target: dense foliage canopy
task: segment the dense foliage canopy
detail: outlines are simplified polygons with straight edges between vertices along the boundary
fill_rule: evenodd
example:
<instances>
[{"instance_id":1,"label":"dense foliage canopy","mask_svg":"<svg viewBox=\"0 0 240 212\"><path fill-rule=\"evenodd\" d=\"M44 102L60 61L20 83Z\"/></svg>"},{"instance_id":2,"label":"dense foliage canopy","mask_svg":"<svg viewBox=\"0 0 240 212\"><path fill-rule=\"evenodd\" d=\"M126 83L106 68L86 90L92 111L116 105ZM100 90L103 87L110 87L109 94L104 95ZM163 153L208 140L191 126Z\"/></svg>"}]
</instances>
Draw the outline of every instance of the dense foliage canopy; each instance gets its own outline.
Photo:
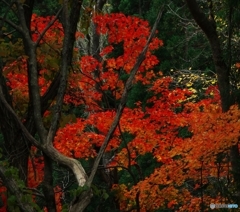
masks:
<instances>
[{"instance_id":1,"label":"dense foliage canopy","mask_svg":"<svg viewBox=\"0 0 240 212\"><path fill-rule=\"evenodd\" d=\"M219 4L209 1L173 1L161 7L160 12L156 11L165 1L76 1L31 1L0 2L1 9L0 24L0 147L1 152L0 169L0 211L180 211L208 211L210 203L221 204L240 204L239 154L240 118L238 90L239 50L236 46L239 37L236 25L239 10L238 5L234 9L232 2L226 0ZM193 10L200 16L208 11L216 17L209 16L203 24L193 15L196 23L190 18ZM212 40L217 33L221 34L217 39ZM229 29L225 23L231 23ZM225 10L230 10L230 17ZM207 25L212 31L206 30ZM224 40L227 32L229 36Z\"/></svg>"}]
</instances>

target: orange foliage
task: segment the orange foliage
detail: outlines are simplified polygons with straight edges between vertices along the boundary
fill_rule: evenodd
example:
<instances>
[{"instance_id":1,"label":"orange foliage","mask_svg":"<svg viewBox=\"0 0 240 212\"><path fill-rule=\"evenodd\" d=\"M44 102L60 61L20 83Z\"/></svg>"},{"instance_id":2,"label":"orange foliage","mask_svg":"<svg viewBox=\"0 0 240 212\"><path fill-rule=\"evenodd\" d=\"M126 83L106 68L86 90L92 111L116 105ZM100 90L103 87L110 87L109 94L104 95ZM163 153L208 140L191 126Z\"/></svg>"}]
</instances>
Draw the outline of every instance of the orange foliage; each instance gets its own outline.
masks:
<instances>
[{"instance_id":1,"label":"orange foliage","mask_svg":"<svg viewBox=\"0 0 240 212\"><path fill-rule=\"evenodd\" d=\"M162 41L155 38L150 45L145 59L140 67L135 81L148 86L149 90L154 95L146 101L150 106L143 108L141 102L137 102L135 109L125 108L119 124L106 151L118 150L114 160L108 165L129 168L138 164L137 157L150 153L159 165L151 174L130 186L123 184L115 184L111 187L115 192L121 210L129 210L137 205L135 198L139 196L139 206L142 212L151 211L162 208L167 208L177 211L194 211L200 207L201 199L193 195L193 191L199 189L200 184L207 184L210 177L216 178L225 177L229 174L229 162L227 158L220 162L224 165L219 173L217 167L216 158L219 153L223 152L227 154L227 150L233 145L238 143L240 123L240 113L238 107L233 105L227 113L221 113L219 93L217 87L210 86L205 94L206 98L194 103L189 101L192 94L189 90L180 88L170 89L172 79L152 70L159 60L151 53L163 45ZM93 17L99 33L108 35L108 45L101 49L100 55L102 60L98 60L92 56L83 56L75 65L81 71L74 73L70 73L68 88L65 98L65 104L79 105L84 104L87 114L86 118L78 118L75 123L70 123L58 130L54 143L55 148L67 156L77 158L92 158L96 156L96 148L101 146L116 113L115 108L108 107L103 105L106 92L111 95L115 102L120 99L124 86L124 81L121 77L130 73L140 53L144 47L150 32L148 23L136 17L127 17L122 14L108 14ZM9 83L15 102L28 102L28 95L26 65L26 59L20 57L19 61L7 65L4 71ZM33 150L33 159L29 161L29 174L28 178L30 187L35 187L39 185L43 178L41 158L35 158ZM47 69L43 66L40 71L39 82L42 96L52 80L52 74L56 72L56 68ZM46 20L33 16L33 24L32 28L34 42L38 37L39 33L51 18L47 17ZM45 38L49 42L55 42L60 45L62 41L62 36L54 36L63 30L57 21ZM123 55L112 57L110 53L115 50L113 45L123 43ZM55 187L58 211L61 210L60 192L61 188ZM219 193L213 198L205 194L204 198L206 205L212 201L219 201ZM121 133L127 133L133 136L132 140L125 144ZM190 135L185 137L179 135L179 130L185 127ZM194 183L191 191L185 186L188 180ZM40 51L38 57L39 61L45 60ZM200 183L200 174L203 179ZM44 39L39 45L44 44ZM21 91L22 95L18 95Z\"/></svg>"}]
</instances>

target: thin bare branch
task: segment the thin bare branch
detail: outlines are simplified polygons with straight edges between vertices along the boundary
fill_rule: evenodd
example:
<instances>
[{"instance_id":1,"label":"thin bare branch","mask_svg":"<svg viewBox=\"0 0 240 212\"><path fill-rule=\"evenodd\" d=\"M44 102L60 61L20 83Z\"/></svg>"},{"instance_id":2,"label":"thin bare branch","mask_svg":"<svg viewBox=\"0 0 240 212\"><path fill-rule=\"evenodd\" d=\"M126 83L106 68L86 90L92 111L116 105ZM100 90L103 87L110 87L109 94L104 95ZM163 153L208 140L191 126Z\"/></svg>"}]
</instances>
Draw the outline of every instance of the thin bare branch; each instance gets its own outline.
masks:
<instances>
[{"instance_id":1,"label":"thin bare branch","mask_svg":"<svg viewBox=\"0 0 240 212\"><path fill-rule=\"evenodd\" d=\"M35 41L35 45L38 45L41 40L47 31L55 22L58 18L63 9L63 7L61 7L54 18L52 19L41 33L36 42Z\"/></svg>"},{"instance_id":2,"label":"thin bare branch","mask_svg":"<svg viewBox=\"0 0 240 212\"><path fill-rule=\"evenodd\" d=\"M17 25L11 21L7 19L3 18L5 17L0 17L0 21L1 19L4 23L5 22L18 31L23 34L24 32L22 28L23 27L21 27Z\"/></svg>"},{"instance_id":3,"label":"thin bare branch","mask_svg":"<svg viewBox=\"0 0 240 212\"><path fill-rule=\"evenodd\" d=\"M163 7L161 7L156 20L153 27L147 42L144 48L140 54L127 81L121 98L116 115L110 128L102 146L101 147L95 161L93 166L92 171L87 181L86 185L90 187L94 178L95 175L101 159L108 144L119 122L124 108L127 100L127 96L132 86L132 83L137 72L141 64L145 58L145 55L147 51L149 45L155 34L157 26L161 18L163 10Z\"/></svg>"}]
</instances>

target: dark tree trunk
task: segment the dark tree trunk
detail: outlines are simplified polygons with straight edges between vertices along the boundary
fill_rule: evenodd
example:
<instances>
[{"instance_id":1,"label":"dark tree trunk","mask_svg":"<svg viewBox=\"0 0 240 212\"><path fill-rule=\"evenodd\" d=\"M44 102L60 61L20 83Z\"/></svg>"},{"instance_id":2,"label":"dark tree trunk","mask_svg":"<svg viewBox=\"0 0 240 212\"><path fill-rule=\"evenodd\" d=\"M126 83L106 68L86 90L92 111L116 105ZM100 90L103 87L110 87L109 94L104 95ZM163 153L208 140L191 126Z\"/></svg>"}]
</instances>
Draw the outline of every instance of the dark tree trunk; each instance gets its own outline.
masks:
<instances>
[{"instance_id":1,"label":"dark tree trunk","mask_svg":"<svg viewBox=\"0 0 240 212\"><path fill-rule=\"evenodd\" d=\"M4 151L6 157L9 158L10 163L19 170L19 176L26 184L27 182L28 161L29 155L29 150L31 146L27 139L24 137L16 122L12 117L10 113L6 110L3 105L0 105L0 115L1 121L0 126L4 139L5 148ZM34 0L26 0L24 4L24 13L28 29L30 29L31 20L33 7L34 3ZM0 76L4 94L8 102L12 107L12 101L8 91L8 89L1 71ZM32 135L35 131L33 121L30 114L25 123L26 127Z\"/></svg>"},{"instance_id":2,"label":"dark tree trunk","mask_svg":"<svg viewBox=\"0 0 240 212\"><path fill-rule=\"evenodd\" d=\"M222 111L227 112L233 103L231 95L230 86L229 74L230 70L224 61L220 43L217 32L216 28L216 24L211 10L212 4L210 0L210 16L208 17L202 12L196 0L185 0L190 11L192 15L196 22L203 31L207 37L211 47L213 57L213 61L215 66L220 94L221 98ZM236 203L240 204L240 157L239 152L238 145L236 145L231 147L231 162L234 180L236 184L236 188L238 194L236 198Z\"/></svg>"},{"instance_id":3,"label":"dark tree trunk","mask_svg":"<svg viewBox=\"0 0 240 212\"><path fill-rule=\"evenodd\" d=\"M24 181L26 185L27 183L28 162L29 156L29 151L31 147L30 143L23 135L16 122L10 113L6 110L4 106L0 102L0 128L4 138L4 147L5 147L4 151L5 157L9 159L11 165L15 167L19 170L19 175L20 179ZM59 72L55 77L48 90L45 95L41 98L42 114L47 110L50 104L49 100L54 99L57 93L57 89L59 85L60 77ZM29 103L27 117L25 117L26 121L23 123L31 135L35 136L36 130L34 125L33 114L33 110L31 105ZM30 29L31 19L34 2L34 0L26 0L23 6L24 8L24 13L28 29ZM2 65L1 67L0 78L0 82L3 89L4 96L11 107L13 107L11 97L2 72Z\"/></svg>"},{"instance_id":4,"label":"dark tree trunk","mask_svg":"<svg viewBox=\"0 0 240 212\"><path fill-rule=\"evenodd\" d=\"M42 183L44 196L45 196L46 205L48 212L56 212L56 210L55 195L54 190L52 184L53 186L53 178L52 171L53 173L52 165L52 161L48 156L44 154L44 179Z\"/></svg>"},{"instance_id":5,"label":"dark tree trunk","mask_svg":"<svg viewBox=\"0 0 240 212\"><path fill-rule=\"evenodd\" d=\"M199 26L203 31L207 37L211 47L213 58L218 80L218 84L220 92L221 98L222 108L223 112L229 111L228 110L232 102L231 101L230 90L229 75L229 71L225 62L223 58L223 56L220 43L216 29L216 24L212 16L208 17L200 10L199 6L196 1L197 0L185 0L192 15L194 19Z\"/></svg>"},{"instance_id":6,"label":"dark tree trunk","mask_svg":"<svg viewBox=\"0 0 240 212\"><path fill-rule=\"evenodd\" d=\"M0 105L0 128L4 138L4 147L3 152L5 157L9 159L10 163L19 170L19 176L26 184L27 182L27 178L28 162L29 150L30 146L27 141L24 137L16 122L12 117L12 115L5 107L1 102ZM6 99L10 106L12 106L12 100L10 95L9 94L7 86L1 70L0 77L0 82L3 89L3 92ZM27 126L33 126L31 122L31 124Z\"/></svg>"}]
</instances>

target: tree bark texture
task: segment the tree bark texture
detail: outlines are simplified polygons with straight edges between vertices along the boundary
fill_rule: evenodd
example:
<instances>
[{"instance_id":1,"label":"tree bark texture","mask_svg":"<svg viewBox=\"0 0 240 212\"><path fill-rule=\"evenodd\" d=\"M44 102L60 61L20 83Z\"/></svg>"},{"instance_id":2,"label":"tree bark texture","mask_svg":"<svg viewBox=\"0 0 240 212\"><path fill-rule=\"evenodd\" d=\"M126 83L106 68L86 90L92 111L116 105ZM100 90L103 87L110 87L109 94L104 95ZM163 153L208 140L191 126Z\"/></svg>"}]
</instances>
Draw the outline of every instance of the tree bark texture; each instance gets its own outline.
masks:
<instances>
[{"instance_id":1,"label":"tree bark texture","mask_svg":"<svg viewBox=\"0 0 240 212\"><path fill-rule=\"evenodd\" d=\"M220 92L222 108L223 112L229 111L228 110L232 102L231 101L230 89L229 76L229 71L225 62L223 58L223 54L222 52L220 43L216 29L216 24L213 18L208 18L201 10L196 0L185 0L190 11L194 19L199 26L203 31L207 37L211 47L213 58L218 80L218 84Z\"/></svg>"}]
</instances>

